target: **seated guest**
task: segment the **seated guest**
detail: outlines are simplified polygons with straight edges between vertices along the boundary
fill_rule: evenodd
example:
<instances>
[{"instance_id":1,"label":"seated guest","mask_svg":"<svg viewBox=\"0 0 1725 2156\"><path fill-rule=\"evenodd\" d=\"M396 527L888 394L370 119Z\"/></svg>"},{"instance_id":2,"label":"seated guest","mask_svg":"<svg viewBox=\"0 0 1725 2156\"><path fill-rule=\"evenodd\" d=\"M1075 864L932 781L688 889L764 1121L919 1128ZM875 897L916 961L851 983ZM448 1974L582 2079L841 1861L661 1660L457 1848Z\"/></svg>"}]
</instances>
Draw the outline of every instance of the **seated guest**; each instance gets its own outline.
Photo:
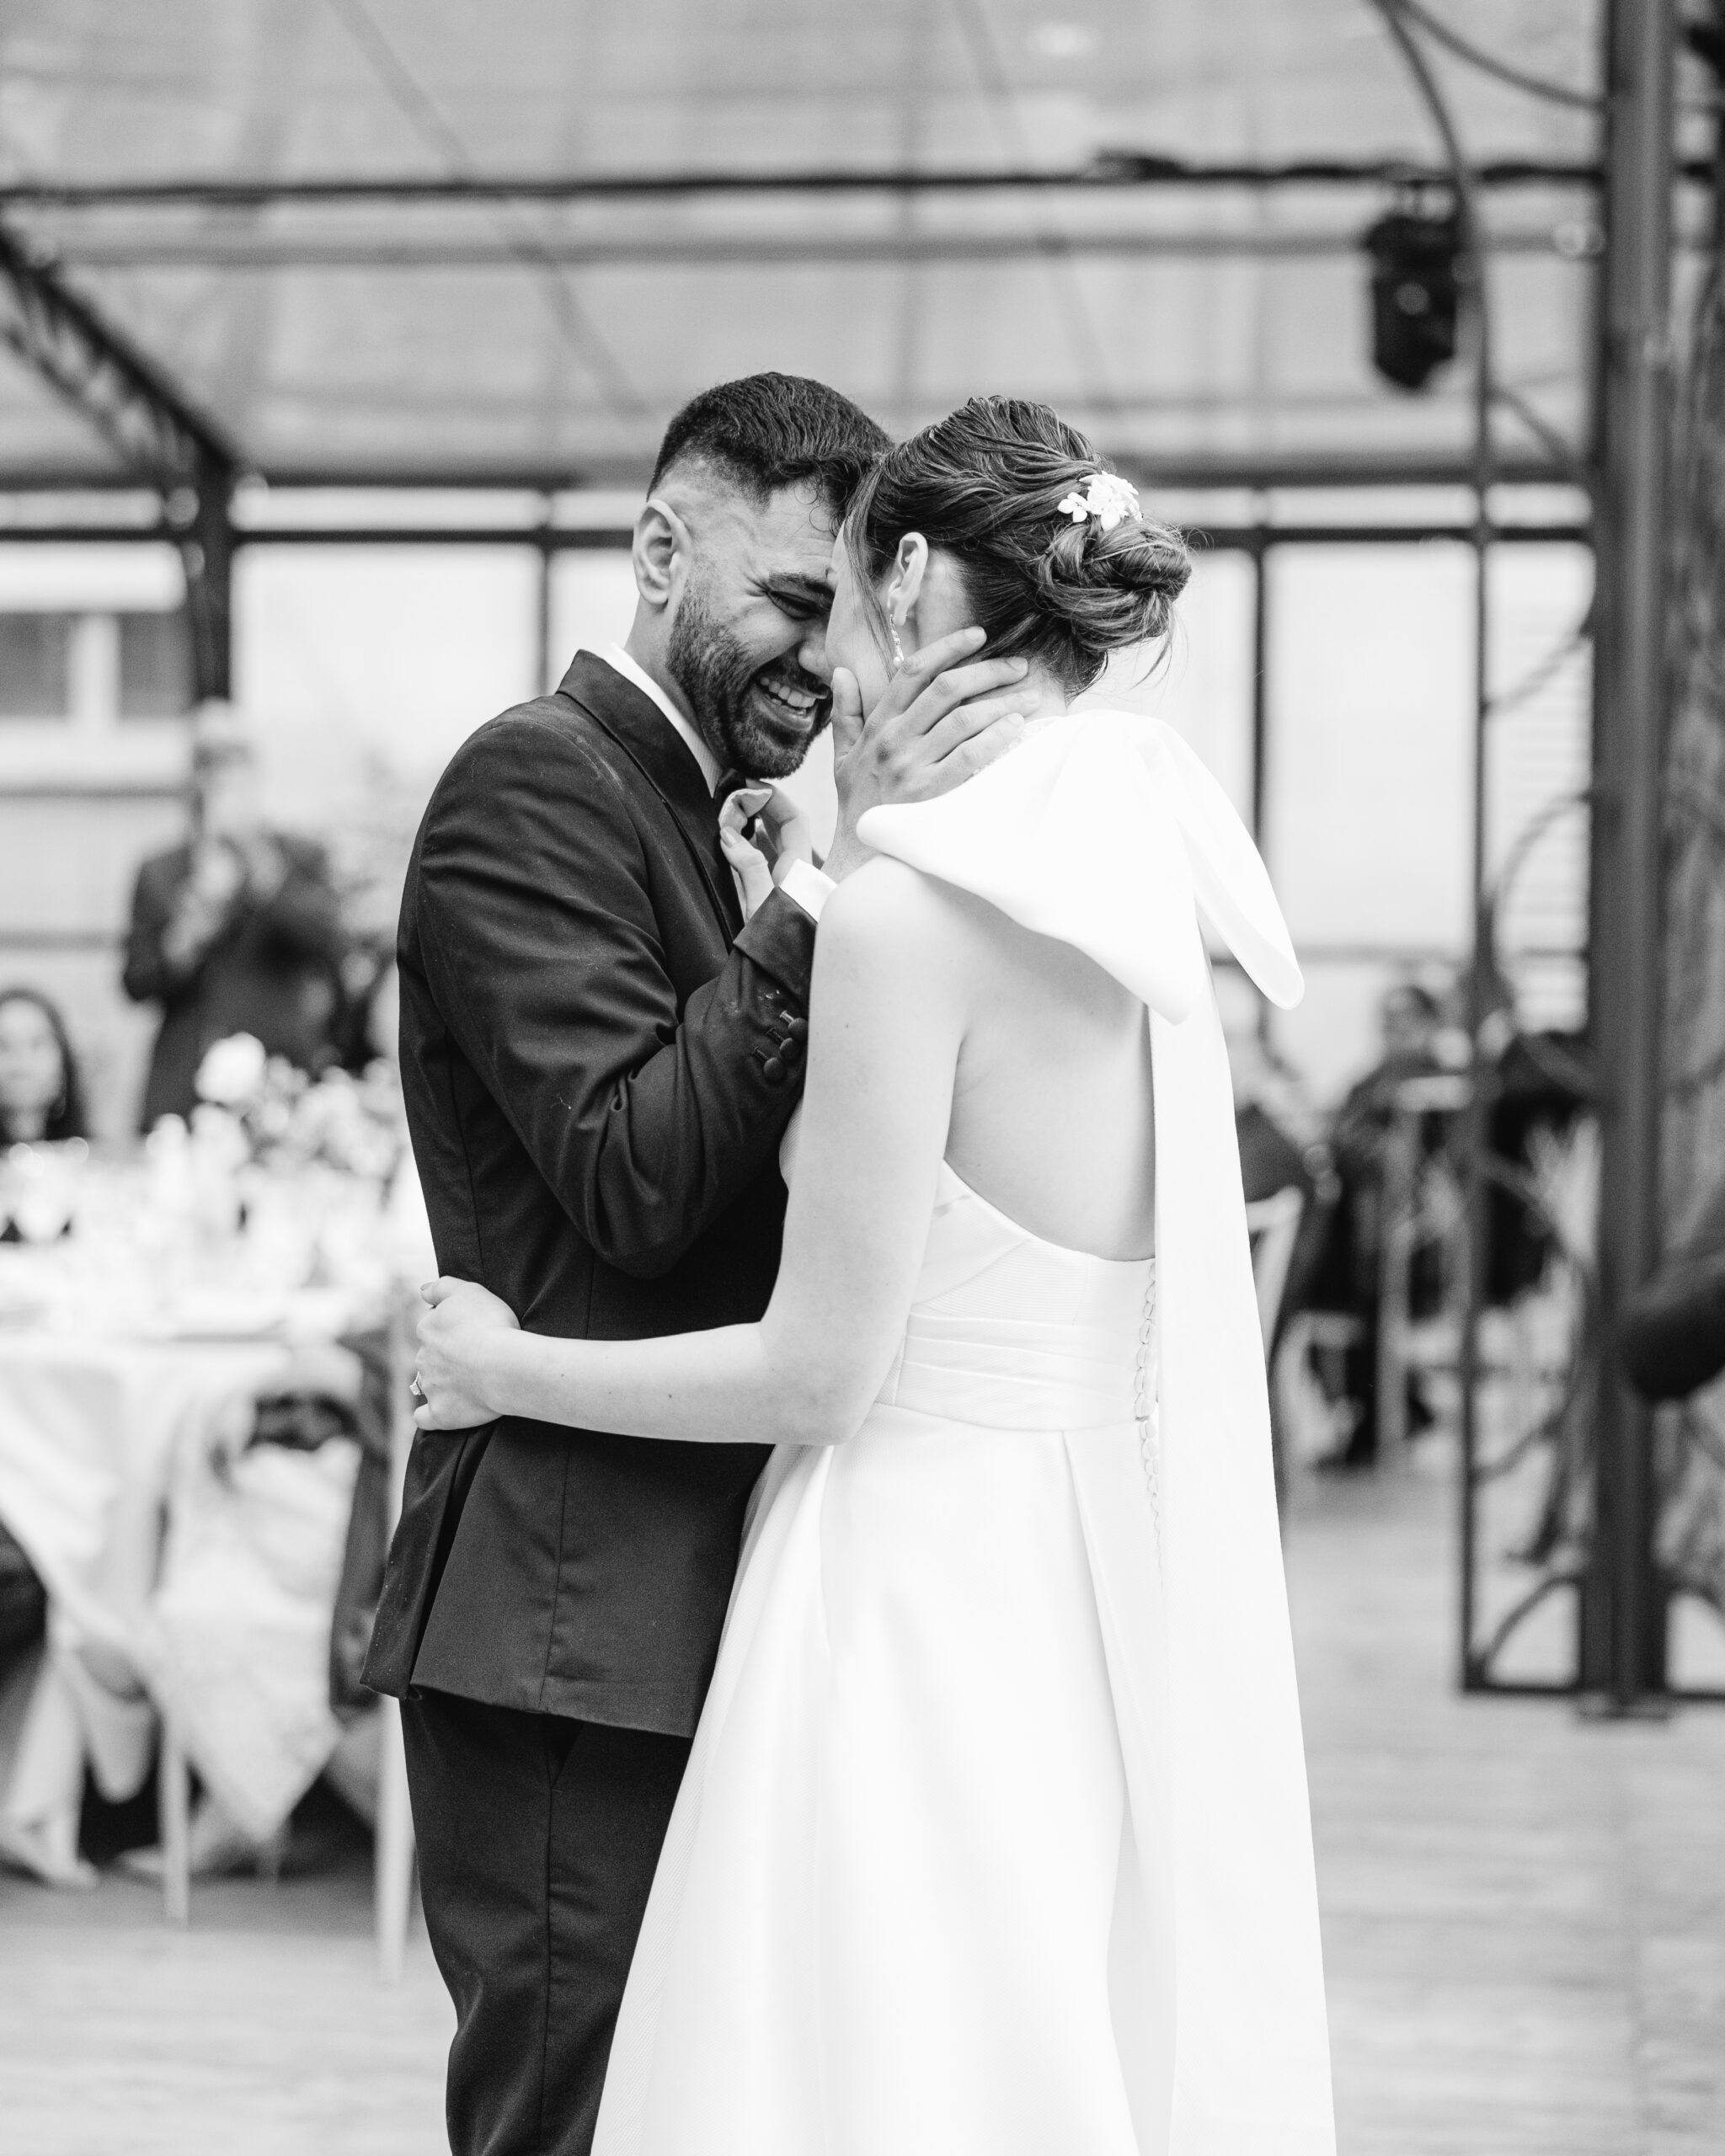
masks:
<instances>
[{"instance_id":1,"label":"seated guest","mask_svg":"<svg viewBox=\"0 0 1725 2156\"><path fill-rule=\"evenodd\" d=\"M55 1142L87 1136L78 1070L62 1018L51 1002L37 990L19 985L0 990L0 1144Z\"/></svg>"},{"instance_id":2,"label":"seated guest","mask_svg":"<svg viewBox=\"0 0 1725 2156\"><path fill-rule=\"evenodd\" d=\"M1621 1351L1631 1384L1649 1402L1684 1400L1725 1371L1725 1182L1713 1189L1690 1230L1662 1261L1649 1280L1632 1297L1622 1330Z\"/></svg>"},{"instance_id":3,"label":"seated guest","mask_svg":"<svg viewBox=\"0 0 1725 2156\"><path fill-rule=\"evenodd\" d=\"M20 987L0 990L0 1155L8 1145L51 1144L84 1137L85 1123L78 1071L62 1020L51 1003L35 990ZM16 1187L8 1192L9 1177L0 1177L0 1243L24 1241L28 1217ZM66 1226L66 1214L61 1214L33 1233L55 1235Z\"/></svg>"},{"instance_id":4,"label":"seated guest","mask_svg":"<svg viewBox=\"0 0 1725 2156\"><path fill-rule=\"evenodd\" d=\"M195 1075L209 1045L233 1033L249 1033L272 1054L311 1070L326 1060L339 1001L344 934L324 855L317 845L270 830L263 819L254 744L229 707L204 705L195 723L188 841L146 862L138 875L123 981L133 1001L158 1002L163 1010L141 1117L147 1130L165 1114L189 1116L195 1102Z\"/></svg>"},{"instance_id":5,"label":"seated guest","mask_svg":"<svg viewBox=\"0 0 1725 2156\"><path fill-rule=\"evenodd\" d=\"M1228 1039L1243 1194L1248 1206L1297 1188L1302 1209L1278 1303L1274 1331L1265 1348L1272 1372L1292 1321L1306 1305L1307 1289L1327 1233L1327 1203L1333 1184L1326 1150L1319 1143L1301 1146L1294 1133L1310 1120L1292 1074L1268 1049L1256 1029L1231 1031ZM1273 1460L1279 1501L1286 1497L1290 1449L1280 1388L1273 1380L1270 1390Z\"/></svg>"},{"instance_id":6,"label":"seated guest","mask_svg":"<svg viewBox=\"0 0 1725 2156\"><path fill-rule=\"evenodd\" d=\"M0 1666L41 1640L46 1630L46 1594L23 1548L3 1522L0 1520Z\"/></svg>"}]
</instances>

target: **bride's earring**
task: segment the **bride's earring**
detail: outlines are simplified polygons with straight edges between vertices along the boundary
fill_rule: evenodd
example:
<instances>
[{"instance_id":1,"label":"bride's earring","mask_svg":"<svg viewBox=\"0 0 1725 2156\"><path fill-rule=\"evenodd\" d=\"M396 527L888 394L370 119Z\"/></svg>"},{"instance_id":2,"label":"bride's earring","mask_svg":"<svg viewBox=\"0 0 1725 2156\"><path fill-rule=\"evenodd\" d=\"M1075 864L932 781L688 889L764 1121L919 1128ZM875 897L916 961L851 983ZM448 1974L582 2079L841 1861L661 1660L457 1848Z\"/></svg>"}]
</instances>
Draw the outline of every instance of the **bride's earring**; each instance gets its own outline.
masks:
<instances>
[{"instance_id":1,"label":"bride's earring","mask_svg":"<svg viewBox=\"0 0 1725 2156\"><path fill-rule=\"evenodd\" d=\"M889 616L888 622L894 670L898 672L905 664L905 655L897 624Z\"/></svg>"}]
</instances>

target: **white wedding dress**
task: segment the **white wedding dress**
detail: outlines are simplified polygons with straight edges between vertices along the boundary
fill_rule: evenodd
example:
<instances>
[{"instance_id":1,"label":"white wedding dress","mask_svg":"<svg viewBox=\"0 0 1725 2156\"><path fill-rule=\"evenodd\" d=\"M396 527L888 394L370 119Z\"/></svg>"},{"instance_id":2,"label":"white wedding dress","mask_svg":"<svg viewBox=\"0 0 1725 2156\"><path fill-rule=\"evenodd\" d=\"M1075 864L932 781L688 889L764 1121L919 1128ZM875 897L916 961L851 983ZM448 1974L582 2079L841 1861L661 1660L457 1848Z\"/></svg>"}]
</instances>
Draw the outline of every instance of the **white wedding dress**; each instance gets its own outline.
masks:
<instances>
[{"instance_id":1,"label":"white wedding dress","mask_svg":"<svg viewBox=\"0 0 1725 2156\"><path fill-rule=\"evenodd\" d=\"M953 795L865 818L867 841L1088 953L1149 1006L1157 1124L1156 1260L1121 1263L1054 1246L1014 1224L944 1167L901 1353L862 1430L840 1447L776 1451L758 1494L714 1678L654 1886L611 2057L595 2156L1332 2156L1333 2126L1306 1785L1270 1464L1265 1386L1224 1050L1194 902L1273 999L1295 1001L1300 977L1262 865L1221 791L1169 728L1130 714L1083 712L1053 723Z\"/></svg>"}]
</instances>

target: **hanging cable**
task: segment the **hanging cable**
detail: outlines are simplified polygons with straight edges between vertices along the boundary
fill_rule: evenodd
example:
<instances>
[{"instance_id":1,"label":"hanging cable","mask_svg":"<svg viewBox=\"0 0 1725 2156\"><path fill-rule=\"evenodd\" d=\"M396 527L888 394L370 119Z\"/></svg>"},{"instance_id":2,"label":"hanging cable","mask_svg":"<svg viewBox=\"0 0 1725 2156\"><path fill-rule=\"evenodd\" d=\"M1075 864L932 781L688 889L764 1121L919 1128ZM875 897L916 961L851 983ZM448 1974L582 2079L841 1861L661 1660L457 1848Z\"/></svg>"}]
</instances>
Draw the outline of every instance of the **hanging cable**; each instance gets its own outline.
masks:
<instances>
[{"instance_id":1,"label":"hanging cable","mask_svg":"<svg viewBox=\"0 0 1725 2156\"><path fill-rule=\"evenodd\" d=\"M1466 976L1468 1105L1466 1116L1465 1181L1469 1252L1466 1314L1461 1330L1461 1661L1464 1685L1471 1687L1487 1671L1494 1645L1488 1641L1482 1657L1477 1641L1480 1343L1484 1227L1491 1187L1489 1090L1492 1068L1483 1038L1497 968L1495 923L1487 883L1485 777L1491 702L1489 678L1489 488L1493 478L1492 321L1484 243L1475 178L1446 100L1402 0L1370 0L1400 54L1442 142L1455 195L1459 266L1467 272L1476 340L1473 389L1474 598L1473 706L1475 745L1470 844L1473 917L1472 953Z\"/></svg>"},{"instance_id":2,"label":"hanging cable","mask_svg":"<svg viewBox=\"0 0 1725 2156\"><path fill-rule=\"evenodd\" d=\"M1589 644L1593 635L1594 608L1591 601L1579 622L1514 684L1491 696L1492 716L1499 717L1534 699L1560 675L1571 659Z\"/></svg>"},{"instance_id":3,"label":"hanging cable","mask_svg":"<svg viewBox=\"0 0 1725 2156\"><path fill-rule=\"evenodd\" d=\"M1586 489L1590 487L1590 478L1582 457L1557 430L1538 413L1522 394L1501 382L1493 382L1492 392L1494 403L1513 414L1550 455L1560 475L1569 483Z\"/></svg>"},{"instance_id":4,"label":"hanging cable","mask_svg":"<svg viewBox=\"0 0 1725 2156\"><path fill-rule=\"evenodd\" d=\"M1107 353L1067 242L1050 236L1038 247L1059 285L1064 286L1066 303L1062 311L1080 366L1090 376L1092 400L1104 412L1118 417L1123 407L1112 385ZM1025 167L1033 165L1032 149L1015 109L1012 88L981 0L952 0L952 6L977 76L995 107L1006 150Z\"/></svg>"},{"instance_id":5,"label":"hanging cable","mask_svg":"<svg viewBox=\"0 0 1725 2156\"><path fill-rule=\"evenodd\" d=\"M1406 13L1428 35L1466 64L1530 95L1574 109L1604 114L1606 101L1599 93L1576 89L1514 65L1466 39L1429 10L1423 0L1399 0ZM1679 99L1679 110L1712 114L1725 109L1725 100L1715 94ZM1695 49L1701 51L1691 33L1690 41Z\"/></svg>"},{"instance_id":6,"label":"hanging cable","mask_svg":"<svg viewBox=\"0 0 1725 2156\"><path fill-rule=\"evenodd\" d=\"M1486 275L1484 232L1474 171L1465 154L1450 112L1424 52L1407 26L1414 0L1369 0L1402 56L1440 138L1456 200L1460 258L1471 280L1477 338L1474 455L1482 517L1492 461L1489 418L1494 382L1491 360L1491 318Z\"/></svg>"},{"instance_id":7,"label":"hanging cable","mask_svg":"<svg viewBox=\"0 0 1725 2156\"><path fill-rule=\"evenodd\" d=\"M648 408L571 287L559 264L516 204L505 202L493 214L493 222L511 257L535 274L560 334L594 379L606 403L618 417L638 418ZM394 104L423 142L442 160L451 178L473 181L479 177L477 165L459 132L449 123L387 38L363 0L328 0Z\"/></svg>"},{"instance_id":8,"label":"hanging cable","mask_svg":"<svg viewBox=\"0 0 1725 2156\"><path fill-rule=\"evenodd\" d=\"M1393 0L1397 8L1439 44L1473 67L1528 94L1578 109L1602 113L1605 100L1596 93L1575 89L1519 67L1474 44L1429 11L1421 0Z\"/></svg>"}]
</instances>

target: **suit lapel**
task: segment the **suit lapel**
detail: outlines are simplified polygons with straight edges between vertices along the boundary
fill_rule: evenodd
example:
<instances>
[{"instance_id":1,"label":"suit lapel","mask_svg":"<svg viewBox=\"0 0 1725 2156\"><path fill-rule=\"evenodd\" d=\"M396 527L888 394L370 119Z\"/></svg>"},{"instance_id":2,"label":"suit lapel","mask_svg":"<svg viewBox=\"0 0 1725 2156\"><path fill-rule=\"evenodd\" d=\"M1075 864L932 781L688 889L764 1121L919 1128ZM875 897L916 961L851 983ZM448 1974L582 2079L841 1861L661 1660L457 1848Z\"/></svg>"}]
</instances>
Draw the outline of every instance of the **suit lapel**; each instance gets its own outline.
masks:
<instances>
[{"instance_id":1,"label":"suit lapel","mask_svg":"<svg viewBox=\"0 0 1725 2156\"><path fill-rule=\"evenodd\" d=\"M741 931L743 919L733 877L720 847L717 810L697 760L653 701L593 653L578 652L558 689L578 706L628 755L668 809L683 839L729 942Z\"/></svg>"}]
</instances>

